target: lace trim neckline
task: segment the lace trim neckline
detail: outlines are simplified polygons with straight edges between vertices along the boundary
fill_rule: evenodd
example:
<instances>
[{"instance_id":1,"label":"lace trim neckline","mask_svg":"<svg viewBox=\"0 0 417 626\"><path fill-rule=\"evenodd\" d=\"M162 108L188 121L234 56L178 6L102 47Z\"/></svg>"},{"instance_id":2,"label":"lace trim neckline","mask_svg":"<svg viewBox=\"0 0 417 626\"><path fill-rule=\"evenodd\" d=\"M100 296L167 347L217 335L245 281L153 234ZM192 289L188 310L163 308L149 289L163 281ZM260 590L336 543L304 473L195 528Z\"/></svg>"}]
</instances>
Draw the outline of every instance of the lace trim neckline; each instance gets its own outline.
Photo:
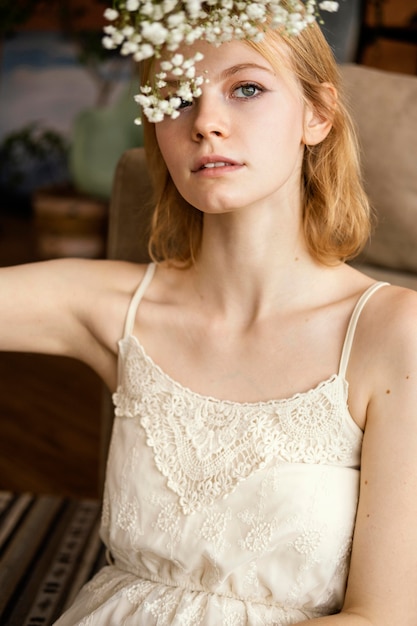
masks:
<instances>
[{"instance_id":1,"label":"lace trim neckline","mask_svg":"<svg viewBox=\"0 0 417 626\"><path fill-rule=\"evenodd\" d=\"M128 334L119 341L120 344L126 341L132 343L139 351L144 359L159 375L163 379L176 389L194 397L202 401L240 407L250 407L248 408L267 406L273 406L291 403L309 395L319 392L324 388L332 384L336 381L340 381L345 389L347 403L347 395L349 384L347 380L338 373L334 373L324 380L305 391L297 392L286 398L275 398L267 400L252 402L242 402L218 398L195 391L175 380L158 365L147 352L137 337L132 334ZM351 418L356 427L362 432L356 422Z\"/></svg>"},{"instance_id":2,"label":"lace trim neckline","mask_svg":"<svg viewBox=\"0 0 417 626\"><path fill-rule=\"evenodd\" d=\"M120 377L118 389L113 396L116 417L129 420L134 419L145 430L147 447L152 448L156 466L161 474L166 478L168 487L179 496L179 504L185 514L194 512L235 491L238 484L266 466L274 459L279 463L325 464L353 468L359 465L358 452L361 444L363 433L350 414L347 402L347 381L338 373L305 392L299 392L288 398L246 403L217 399L194 392L173 379L158 366L146 352L136 337L130 334L120 341Z\"/></svg>"}]
</instances>

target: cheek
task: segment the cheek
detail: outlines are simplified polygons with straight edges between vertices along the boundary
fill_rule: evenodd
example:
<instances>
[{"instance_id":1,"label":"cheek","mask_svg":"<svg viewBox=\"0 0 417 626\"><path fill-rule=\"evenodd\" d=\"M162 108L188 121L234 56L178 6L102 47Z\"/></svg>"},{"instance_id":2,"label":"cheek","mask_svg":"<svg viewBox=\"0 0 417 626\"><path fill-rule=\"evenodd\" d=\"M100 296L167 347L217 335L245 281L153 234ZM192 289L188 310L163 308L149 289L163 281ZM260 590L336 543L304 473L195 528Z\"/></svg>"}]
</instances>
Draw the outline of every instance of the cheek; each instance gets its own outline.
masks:
<instances>
[{"instance_id":1,"label":"cheek","mask_svg":"<svg viewBox=\"0 0 417 626\"><path fill-rule=\"evenodd\" d=\"M304 131L302 118L298 115L291 112L282 121L282 123L275 124L275 128L272 126L266 140L273 149L288 155L288 158L297 153L303 146L303 139Z\"/></svg>"},{"instance_id":2,"label":"cheek","mask_svg":"<svg viewBox=\"0 0 417 626\"><path fill-rule=\"evenodd\" d=\"M175 186L182 195L181 189L182 173L181 167L182 163L180 156L182 152L179 146L179 135L176 129L172 128L172 124L160 122L155 125L155 134L157 143L163 159L173 182Z\"/></svg>"},{"instance_id":3,"label":"cheek","mask_svg":"<svg viewBox=\"0 0 417 626\"><path fill-rule=\"evenodd\" d=\"M175 147L176 143L174 134L167 126L164 122L158 122L155 126L155 132L156 140L163 158L169 170L171 166L171 164L175 163Z\"/></svg>"}]
</instances>

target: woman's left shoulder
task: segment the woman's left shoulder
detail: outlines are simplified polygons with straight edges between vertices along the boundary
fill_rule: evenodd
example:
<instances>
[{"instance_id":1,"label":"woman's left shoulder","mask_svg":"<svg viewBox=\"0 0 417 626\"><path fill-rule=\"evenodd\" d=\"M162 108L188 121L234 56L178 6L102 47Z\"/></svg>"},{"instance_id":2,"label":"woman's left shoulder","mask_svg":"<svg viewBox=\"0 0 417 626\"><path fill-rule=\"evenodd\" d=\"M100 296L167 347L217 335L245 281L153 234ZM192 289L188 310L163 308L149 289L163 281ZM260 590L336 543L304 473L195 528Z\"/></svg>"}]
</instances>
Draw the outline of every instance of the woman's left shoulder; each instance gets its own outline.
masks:
<instances>
[{"instance_id":1,"label":"woman's left shoulder","mask_svg":"<svg viewBox=\"0 0 417 626\"><path fill-rule=\"evenodd\" d=\"M404 287L391 284L382 284L376 295L369 301L369 314L372 318L375 325L379 332L403 334L406 329L413 330L417 336L417 291Z\"/></svg>"},{"instance_id":2,"label":"woman's left shoulder","mask_svg":"<svg viewBox=\"0 0 417 626\"><path fill-rule=\"evenodd\" d=\"M404 369L412 369L417 371L417 291L396 285L387 284L381 287L369 300L361 315L361 328L359 332L362 338L362 345L367 347L368 353L373 356L373 361L380 373L384 372L394 374L398 373Z\"/></svg>"},{"instance_id":3,"label":"woman's left shoulder","mask_svg":"<svg viewBox=\"0 0 417 626\"><path fill-rule=\"evenodd\" d=\"M346 266L340 271L344 271L343 280L341 281L359 303L361 296L370 295L366 300L365 305L361 308L358 332L363 334L370 340L374 339L378 342L385 341L391 337L401 337L407 331L417 339L417 290L382 281L378 281L350 266Z\"/></svg>"}]
</instances>

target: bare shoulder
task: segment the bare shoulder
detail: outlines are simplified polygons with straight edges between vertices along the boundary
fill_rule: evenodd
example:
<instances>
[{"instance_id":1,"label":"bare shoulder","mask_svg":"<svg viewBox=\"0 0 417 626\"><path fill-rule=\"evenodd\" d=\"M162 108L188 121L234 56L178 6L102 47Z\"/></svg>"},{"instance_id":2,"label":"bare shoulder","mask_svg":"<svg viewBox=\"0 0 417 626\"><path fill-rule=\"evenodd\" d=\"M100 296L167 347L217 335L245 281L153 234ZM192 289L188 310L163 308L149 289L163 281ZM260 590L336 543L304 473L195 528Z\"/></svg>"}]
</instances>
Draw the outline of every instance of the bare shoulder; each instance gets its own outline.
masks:
<instances>
[{"instance_id":1,"label":"bare shoulder","mask_svg":"<svg viewBox=\"0 0 417 626\"><path fill-rule=\"evenodd\" d=\"M405 341L407 343L417 342L417 292L413 290L402 287L391 285L386 285L380 289L378 293L374 295L367 306L367 310L365 314L368 330L375 339L386 344L390 350L395 349L395 346Z\"/></svg>"},{"instance_id":2,"label":"bare shoulder","mask_svg":"<svg viewBox=\"0 0 417 626\"><path fill-rule=\"evenodd\" d=\"M401 389L404 382L417 377L417 292L402 287L387 285L380 289L370 300L362 313L358 331L358 343L361 348L361 356L367 376L370 380L375 394L393 392L394 388Z\"/></svg>"},{"instance_id":3,"label":"bare shoulder","mask_svg":"<svg viewBox=\"0 0 417 626\"><path fill-rule=\"evenodd\" d=\"M74 285L73 289L78 291L78 296L74 299L78 304L78 314L83 316L86 322L106 345L114 344L121 335L123 324L131 298L138 287L142 282L148 266L122 261L101 260L97 261L75 261L68 262L67 270L69 275L69 282Z\"/></svg>"}]
</instances>

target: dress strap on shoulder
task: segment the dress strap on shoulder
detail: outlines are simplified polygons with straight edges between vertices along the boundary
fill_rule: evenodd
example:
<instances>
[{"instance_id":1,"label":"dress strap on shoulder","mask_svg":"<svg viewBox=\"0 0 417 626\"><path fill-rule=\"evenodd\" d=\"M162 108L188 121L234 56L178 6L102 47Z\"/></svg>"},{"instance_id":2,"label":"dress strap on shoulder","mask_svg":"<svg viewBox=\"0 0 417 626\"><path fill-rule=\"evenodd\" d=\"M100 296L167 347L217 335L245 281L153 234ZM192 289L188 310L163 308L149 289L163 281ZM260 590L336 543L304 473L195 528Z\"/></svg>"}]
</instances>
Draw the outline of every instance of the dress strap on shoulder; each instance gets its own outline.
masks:
<instances>
[{"instance_id":1,"label":"dress strap on shoulder","mask_svg":"<svg viewBox=\"0 0 417 626\"><path fill-rule=\"evenodd\" d=\"M380 288L390 283L385 282L377 282L370 286L361 296L356 304L351 316L345 338L343 346L339 369L339 376L345 377L357 325L361 312L371 296Z\"/></svg>"},{"instance_id":2,"label":"dress strap on shoulder","mask_svg":"<svg viewBox=\"0 0 417 626\"><path fill-rule=\"evenodd\" d=\"M132 333L137 310L141 300L153 278L156 267L156 263L150 263L147 267L143 278L132 297L127 313L125 322L124 333L124 337L126 337Z\"/></svg>"}]
</instances>

